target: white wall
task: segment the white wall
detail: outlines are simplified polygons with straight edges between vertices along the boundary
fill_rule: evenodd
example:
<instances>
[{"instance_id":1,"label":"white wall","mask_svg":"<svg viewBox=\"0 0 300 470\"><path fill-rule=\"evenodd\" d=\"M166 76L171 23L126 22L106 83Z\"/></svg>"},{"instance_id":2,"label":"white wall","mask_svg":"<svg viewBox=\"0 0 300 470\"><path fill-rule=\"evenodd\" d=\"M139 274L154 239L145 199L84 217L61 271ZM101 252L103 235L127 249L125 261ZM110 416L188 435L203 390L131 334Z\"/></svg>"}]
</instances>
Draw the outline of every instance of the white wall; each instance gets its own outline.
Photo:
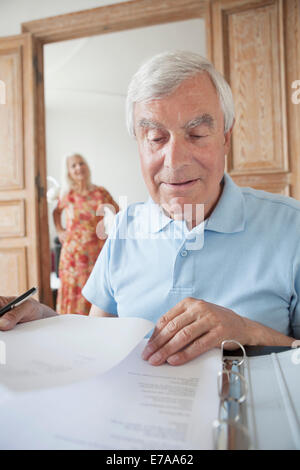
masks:
<instances>
[{"instance_id":1,"label":"white wall","mask_svg":"<svg viewBox=\"0 0 300 470\"><path fill-rule=\"evenodd\" d=\"M117 201L119 196L126 195L129 203L139 200L144 200L147 195L140 170L135 141L128 136L125 128L124 107L124 98L72 92L68 92L62 98L63 106L55 108L47 107L47 160L48 174L60 181L61 160L63 156L77 152L82 154L87 160L91 167L92 173L92 179L94 183L106 187Z\"/></svg>"}]
</instances>

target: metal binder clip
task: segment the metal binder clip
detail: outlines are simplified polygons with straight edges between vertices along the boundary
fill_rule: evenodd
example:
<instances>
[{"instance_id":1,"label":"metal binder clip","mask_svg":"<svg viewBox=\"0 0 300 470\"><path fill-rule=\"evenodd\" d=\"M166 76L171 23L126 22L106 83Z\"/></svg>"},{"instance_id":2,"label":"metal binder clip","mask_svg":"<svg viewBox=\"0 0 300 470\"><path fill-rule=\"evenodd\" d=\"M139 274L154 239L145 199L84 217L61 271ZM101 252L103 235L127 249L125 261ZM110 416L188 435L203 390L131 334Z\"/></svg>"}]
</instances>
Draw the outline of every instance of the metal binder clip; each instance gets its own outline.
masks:
<instances>
[{"instance_id":1,"label":"metal binder clip","mask_svg":"<svg viewBox=\"0 0 300 470\"><path fill-rule=\"evenodd\" d=\"M244 402L246 398L247 392L247 383L244 377L238 372L226 369L224 369L218 373L218 386L219 396L221 400L234 401L240 404Z\"/></svg>"},{"instance_id":2,"label":"metal binder clip","mask_svg":"<svg viewBox=\"0 0 300 470\"><path fill-rule=\"evenodd\" d=\"M223 449L247 449L251 448L249 435L246 427L242 422L241 406L245 402L247 394L247 383L240 371L246 357L246 353L244 348L237 340L227 340L222 342L221 348L222 354L222 369L218 375L218 390L220 401L218 418L213 424L213 433L215 448L220 450ZM224 357L224 346L228 343L236 343L242 351L242 358L236 357L232 358L228 357Z\"/></svg>"},{"instance_id":3,"label":"metal binder clip","mask_svg":"<svg viewBox=\"0 0 300 470\"><path fill-rule=\"evenodd\" d=\"M252 450L249 434L247 428L239 423L232 423L225 421L221 421L216 420L213 424L213 431L214 445L216 450Z\"/></svg>"},{"instance_id":4,"label":"metal binder clip","mask_svg":"<svg viewBox=\"0 0 300 470\"><path fill-rule=\"evenodd\" d=\"M221 350L223 365L224 363L224 348L225 344L229 343L233 343L237 345L242 351L243 355L241 360L236 362L236 364L238 367L242 365L244 362L246 357L246 353L244 347L238 341L234 340L224 340L221 344Z\"/></svg>"}]
</instances>

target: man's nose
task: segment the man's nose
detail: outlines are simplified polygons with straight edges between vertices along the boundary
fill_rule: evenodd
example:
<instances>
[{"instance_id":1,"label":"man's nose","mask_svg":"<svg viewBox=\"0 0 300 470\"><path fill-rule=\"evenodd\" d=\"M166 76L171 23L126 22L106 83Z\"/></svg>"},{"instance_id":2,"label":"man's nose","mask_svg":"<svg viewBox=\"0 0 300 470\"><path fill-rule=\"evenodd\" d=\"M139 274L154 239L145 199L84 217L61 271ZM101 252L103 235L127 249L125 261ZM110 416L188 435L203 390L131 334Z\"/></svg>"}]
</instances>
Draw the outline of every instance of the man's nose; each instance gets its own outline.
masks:
<instances>
[{"instance_id":1,"label":"man's nose","mask_svg":"<svg viewBox=\"0 0 300 470\"><path fill-rule=\"evenodd\" d=\"M175 170L185 165L189 162L191 158L187 142L183 136L175 136L170 139L164 153L164 166Z\"/></svg>"}]
</instances>

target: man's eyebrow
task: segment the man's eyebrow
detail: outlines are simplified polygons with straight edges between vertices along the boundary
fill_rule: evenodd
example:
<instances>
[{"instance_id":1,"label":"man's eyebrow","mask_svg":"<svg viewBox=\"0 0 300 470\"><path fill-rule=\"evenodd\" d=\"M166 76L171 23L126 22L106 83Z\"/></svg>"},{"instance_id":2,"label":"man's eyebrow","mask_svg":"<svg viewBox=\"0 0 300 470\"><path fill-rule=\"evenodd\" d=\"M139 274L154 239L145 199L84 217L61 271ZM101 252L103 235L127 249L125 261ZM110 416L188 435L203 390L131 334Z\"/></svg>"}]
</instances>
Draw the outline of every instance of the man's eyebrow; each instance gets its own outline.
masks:
<instances>
[{"instance_id":1,"label":"man's eyebrow","mask_svg":"<svg viewBox=\"0 0 300 470\"><path fill-rule=\"evenodd\" d=\"M164 127L162 124L156 121L148 119L143 118L138 122L138 126L141 127L145 128L158 129L163 129Z\"/></svg>"},{"instance_id":2,"label":"man's eyebrow","mask_svg":"<svg viewBox=\"0 0 300 470\"><path fill-rule=\"evenodd\" d=\"M215 120L214 119L210 114L206 113L205 113L189 121L184 125L184 129L189 129L197 127L201 125L205 125L212 129L214 128L214 124Z\"/></svg>"}]
</instances>

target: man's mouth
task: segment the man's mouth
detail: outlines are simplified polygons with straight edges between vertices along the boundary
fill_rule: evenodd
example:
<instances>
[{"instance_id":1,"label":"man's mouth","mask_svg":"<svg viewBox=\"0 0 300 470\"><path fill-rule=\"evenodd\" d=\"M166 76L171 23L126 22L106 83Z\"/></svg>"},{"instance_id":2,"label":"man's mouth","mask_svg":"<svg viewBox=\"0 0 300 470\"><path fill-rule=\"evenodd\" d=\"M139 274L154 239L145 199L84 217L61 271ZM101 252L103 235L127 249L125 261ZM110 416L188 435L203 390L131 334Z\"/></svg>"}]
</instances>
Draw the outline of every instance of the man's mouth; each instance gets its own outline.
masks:
<instances>
[{"instance_id":1,"label":"man's mouth","mask_svg":"<svg viewBox=\"0 0 300 470\"><path fill-rule=\"evenodd\" d=\"M196 179L188 180L177 182L162 182L165 186L166 188L181 189L181 188L183 189L191 187L199 181L199 178Z\"/></svg>"}]
</instances>

